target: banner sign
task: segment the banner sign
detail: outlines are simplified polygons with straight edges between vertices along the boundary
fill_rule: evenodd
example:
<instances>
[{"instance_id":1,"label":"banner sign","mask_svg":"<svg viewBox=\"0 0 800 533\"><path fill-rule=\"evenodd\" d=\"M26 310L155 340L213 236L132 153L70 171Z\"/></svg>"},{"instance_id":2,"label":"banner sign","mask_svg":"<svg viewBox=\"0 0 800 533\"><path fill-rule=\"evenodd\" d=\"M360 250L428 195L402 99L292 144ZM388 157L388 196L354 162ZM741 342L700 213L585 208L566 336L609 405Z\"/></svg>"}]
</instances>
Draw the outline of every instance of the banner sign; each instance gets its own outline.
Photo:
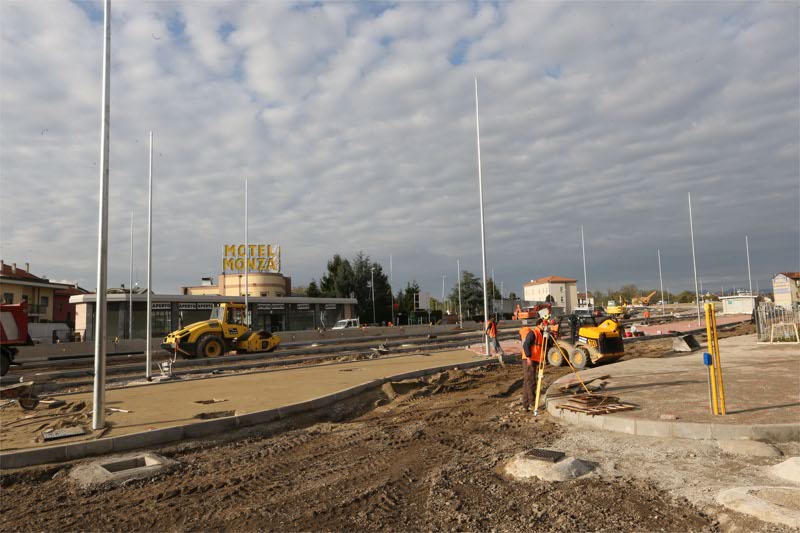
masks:
<instances>
[{"instance_id":1,"label":"banner sign","mask_svg":"<svg viewBox=\"0 0 800 533\"><path fill-rule=\"evenodd\" d=\"M231 271L245 271L245 261L247 261L247 269L251 272L262 272L279 273L281 269L281 251L280 246L275 245L255 244L246 245L242 244L226 244L223 248L223 264L222 269L224 272Z\"/></svg>"},{"instance_id":2,"label":"banner sign","mask_svg":"<svg viewBox=\"0 0 800 533\"><path fill-rule=\"evenodd\" d=\"M284 310L286 305L282 303L274 304L265 303L267 304L257 304L257 309L260 310Z\"/></svg>"},{"instance_id":3,"label":"banner sign","mask_svg":"<svg viewBox=\"0 0 800 533\"><path fill-rule=\"evenodd\" d=\"M325 309L328 310L335 310L336 308L336 304L325 304Z\"/></svg>"},{"instance_id":4,"label":"banner sign","mask_svg":"<svg viewBox=\"0 0 800 533\"><path fill-rule=\"evenodd\" d=\"M310 304L304 303L298 303L300 304L296 304L297 308L297 310L309 310L310 308Z\"/></svg>"},{"instance_id":5,"label":"banner sign","mask_svg":"<svg viewBox=\"0 0 800 533\"><path fill-rule=\"evenodd\" d=\"M210 310L214 308L214 304L210 303L197 303L196 305L196 309L201 310Z\"/></svg>"},{"instance_id":6,"label":"banner sign","mask_svg":"<svg viewBox=\"0 0 800 533\"><path fill-rule=\"evenodd\" d=\"M196 303L179 303L178 305L178 309L181 310L194 310L198 307Z\"/></svg>"},{"instance_id":7,"label":"banner sign","mask_svg":"<svg viewBox=\"0 0 800 533\"><path fill-rule=\"evenodd\" d=\"M171 302L160 302L158 303L152 303L152 309L155 310L171 310L172 306Z\"/></svg>"}]
</instances>

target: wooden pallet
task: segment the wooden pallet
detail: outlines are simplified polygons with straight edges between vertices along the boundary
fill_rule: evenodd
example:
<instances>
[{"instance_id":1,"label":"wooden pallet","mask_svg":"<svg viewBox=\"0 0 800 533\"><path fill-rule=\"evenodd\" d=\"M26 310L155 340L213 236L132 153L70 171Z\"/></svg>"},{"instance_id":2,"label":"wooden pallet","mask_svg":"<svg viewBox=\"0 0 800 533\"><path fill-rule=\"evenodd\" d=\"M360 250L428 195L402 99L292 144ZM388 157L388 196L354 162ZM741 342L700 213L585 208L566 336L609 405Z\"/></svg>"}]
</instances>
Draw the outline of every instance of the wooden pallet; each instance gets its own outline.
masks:
<instances>
[{"instance_id":1,"label":"wooden pallet","mask_svg":"<svg viewBox=\"0 0 800 533\"><path fill-rule=\"evenodd\" d=\"M597 407L580 407L568 405L565 404L557 406L557 408L570 411L592 415L606 414L634 409L636 407L632 404L618 403L610 404Z\"/></svg>"}]
</instances>

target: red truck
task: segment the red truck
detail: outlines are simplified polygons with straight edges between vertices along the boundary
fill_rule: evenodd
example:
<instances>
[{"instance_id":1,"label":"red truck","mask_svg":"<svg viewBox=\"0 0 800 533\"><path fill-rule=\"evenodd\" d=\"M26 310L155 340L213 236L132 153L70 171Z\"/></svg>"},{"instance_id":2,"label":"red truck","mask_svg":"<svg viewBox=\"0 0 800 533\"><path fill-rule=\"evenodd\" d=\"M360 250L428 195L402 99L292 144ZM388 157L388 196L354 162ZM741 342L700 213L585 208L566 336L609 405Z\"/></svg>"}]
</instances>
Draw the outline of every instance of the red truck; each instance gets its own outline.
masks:
<instances>
[{"instance_id":1,"label":"red truck","mask_svg":"<svg viewBox=\"0 0 800 533\"><path fill-rule=\"evenodd\" d=\"M9 367L14 363L14 359L18 351L17 346L30 345L34 345L28 333L27 303L23 301L19 304L0 304L0 376L5 375L8 371Z\"/></svg>"}]
</instances>

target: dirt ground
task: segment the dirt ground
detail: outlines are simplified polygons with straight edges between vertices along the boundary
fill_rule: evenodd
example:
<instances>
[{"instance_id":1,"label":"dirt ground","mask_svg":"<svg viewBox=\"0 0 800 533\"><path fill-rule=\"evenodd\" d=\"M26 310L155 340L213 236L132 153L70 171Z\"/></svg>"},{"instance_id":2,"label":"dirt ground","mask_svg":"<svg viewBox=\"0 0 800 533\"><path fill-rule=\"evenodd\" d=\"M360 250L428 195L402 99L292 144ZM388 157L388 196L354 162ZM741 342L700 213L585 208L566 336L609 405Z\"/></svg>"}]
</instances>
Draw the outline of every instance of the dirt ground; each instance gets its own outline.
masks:
<instances>
[{"instance_id":1,"label":"dirt ground","mask_svg":"<svg viewBox=\"0 0 800 533\"><path fill-rule=\"evenodd\" d=\"M296 427L253 428L232 438L191 442L163 449L159 452L181 463L176 471L148 480L138 480L119 487L84 491L71 483L62 466L32 468L2 475L3 498L0 506L4 530L269 530L292 531L323 530L420 530L424 529L573 531L580 530L715 530L715 521L686 502L677 500L649 483L632 479L606 480L594 475L563 483L519 483L500 474L503 462L525 448L550 446L563 432L546 414L535 419L517 408L519 365L469 371L450 371L429 383L413 382L364 396L328 412L328 421L295 421Z\"/></svg>"},{"instance_id":2,"label":"dirt ground","mask_svg":"<svg viewBox=\"0 0 800 533\"><path fill-rule=\"evenodd\" d=\"M148 479L131 481L116 487L81 489L66 474L77 463L27 468L0 474L0 529L7 531L138 531L255 530L280 531L361 530L616 531L773 531L771 527L734 514L720 521L713 506L692 503L677 490L631 467L619 468L636 444L633 440L621 448L571 440L574 429L558 425L546 412L535 417L520 410L520 365L492 366L465 372L451 371L423 381L402 382L361 396L320 413L278 424L251 428L217 438L192 441L154 450L179 462L176 470ZM502 474L504 463L516 454L533 447L559 449L597 463L598 471L568 482L515 481ZM548 371L546 385L569 370ZM671 455L653 452L650 461L667 461Z\"/></svg>"}]
</instances>

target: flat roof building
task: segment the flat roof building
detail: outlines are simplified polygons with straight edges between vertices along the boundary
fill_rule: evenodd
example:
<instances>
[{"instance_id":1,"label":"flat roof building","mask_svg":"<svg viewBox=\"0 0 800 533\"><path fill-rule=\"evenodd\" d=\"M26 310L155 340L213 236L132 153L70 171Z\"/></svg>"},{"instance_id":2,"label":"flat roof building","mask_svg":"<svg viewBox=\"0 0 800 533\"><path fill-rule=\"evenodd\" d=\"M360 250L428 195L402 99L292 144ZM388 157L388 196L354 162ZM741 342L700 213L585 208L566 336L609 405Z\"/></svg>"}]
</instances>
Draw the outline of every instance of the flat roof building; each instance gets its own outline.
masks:
<instances>
[{"instance_id":1,"label":"flat roof building","mask_svg":"<svg viewBox=\"0 0 800 533\"><path fill-rule=\"evenodd\" d=\"M543 302L551 302L553 305L564 309L565 313L570 313L578 306L577 285L577 280L575 279L557 276L550 276L529 281L531 282L523 284L523 300Z\"/></svg>"},{"instance_id":2,"label":"flat roof building","mask_svg":"<svg viewBox=\"0 0 800 533\"><path fill-rule=\"evenodd\" d=\"M774 297L775 297L774 305L788 309L793 309L800 305L800 272L783 272L776 275L772 281Z\"/></svg>"},{"instance_id":3,"label":"flat roof building","mask_svg":"<svg viewBox=\"0 0 800 533\"><path fill-rule=\"evenodd\" d=\"M357 300L353 298L315 298L286 296L278 297L249 296L248 302L253 328L273 332L292 330L312 330L320 327L331 328L338 319L354 317ZM208 319L213 308L223 302L244 303L244 296L196 295L175 295L151 294L152 314L152 338L161 337L188 324ZM107 296L108 305L107 334L108 339L144 338L146 334L146 294L126 294L112 293ZM75 305L75 330L86 340L93 340L94 316L96 293L71 296L69 301ZM131 337L128 332L129 298L133 298L133 330Z\"/></svg>"}]
</instances>

